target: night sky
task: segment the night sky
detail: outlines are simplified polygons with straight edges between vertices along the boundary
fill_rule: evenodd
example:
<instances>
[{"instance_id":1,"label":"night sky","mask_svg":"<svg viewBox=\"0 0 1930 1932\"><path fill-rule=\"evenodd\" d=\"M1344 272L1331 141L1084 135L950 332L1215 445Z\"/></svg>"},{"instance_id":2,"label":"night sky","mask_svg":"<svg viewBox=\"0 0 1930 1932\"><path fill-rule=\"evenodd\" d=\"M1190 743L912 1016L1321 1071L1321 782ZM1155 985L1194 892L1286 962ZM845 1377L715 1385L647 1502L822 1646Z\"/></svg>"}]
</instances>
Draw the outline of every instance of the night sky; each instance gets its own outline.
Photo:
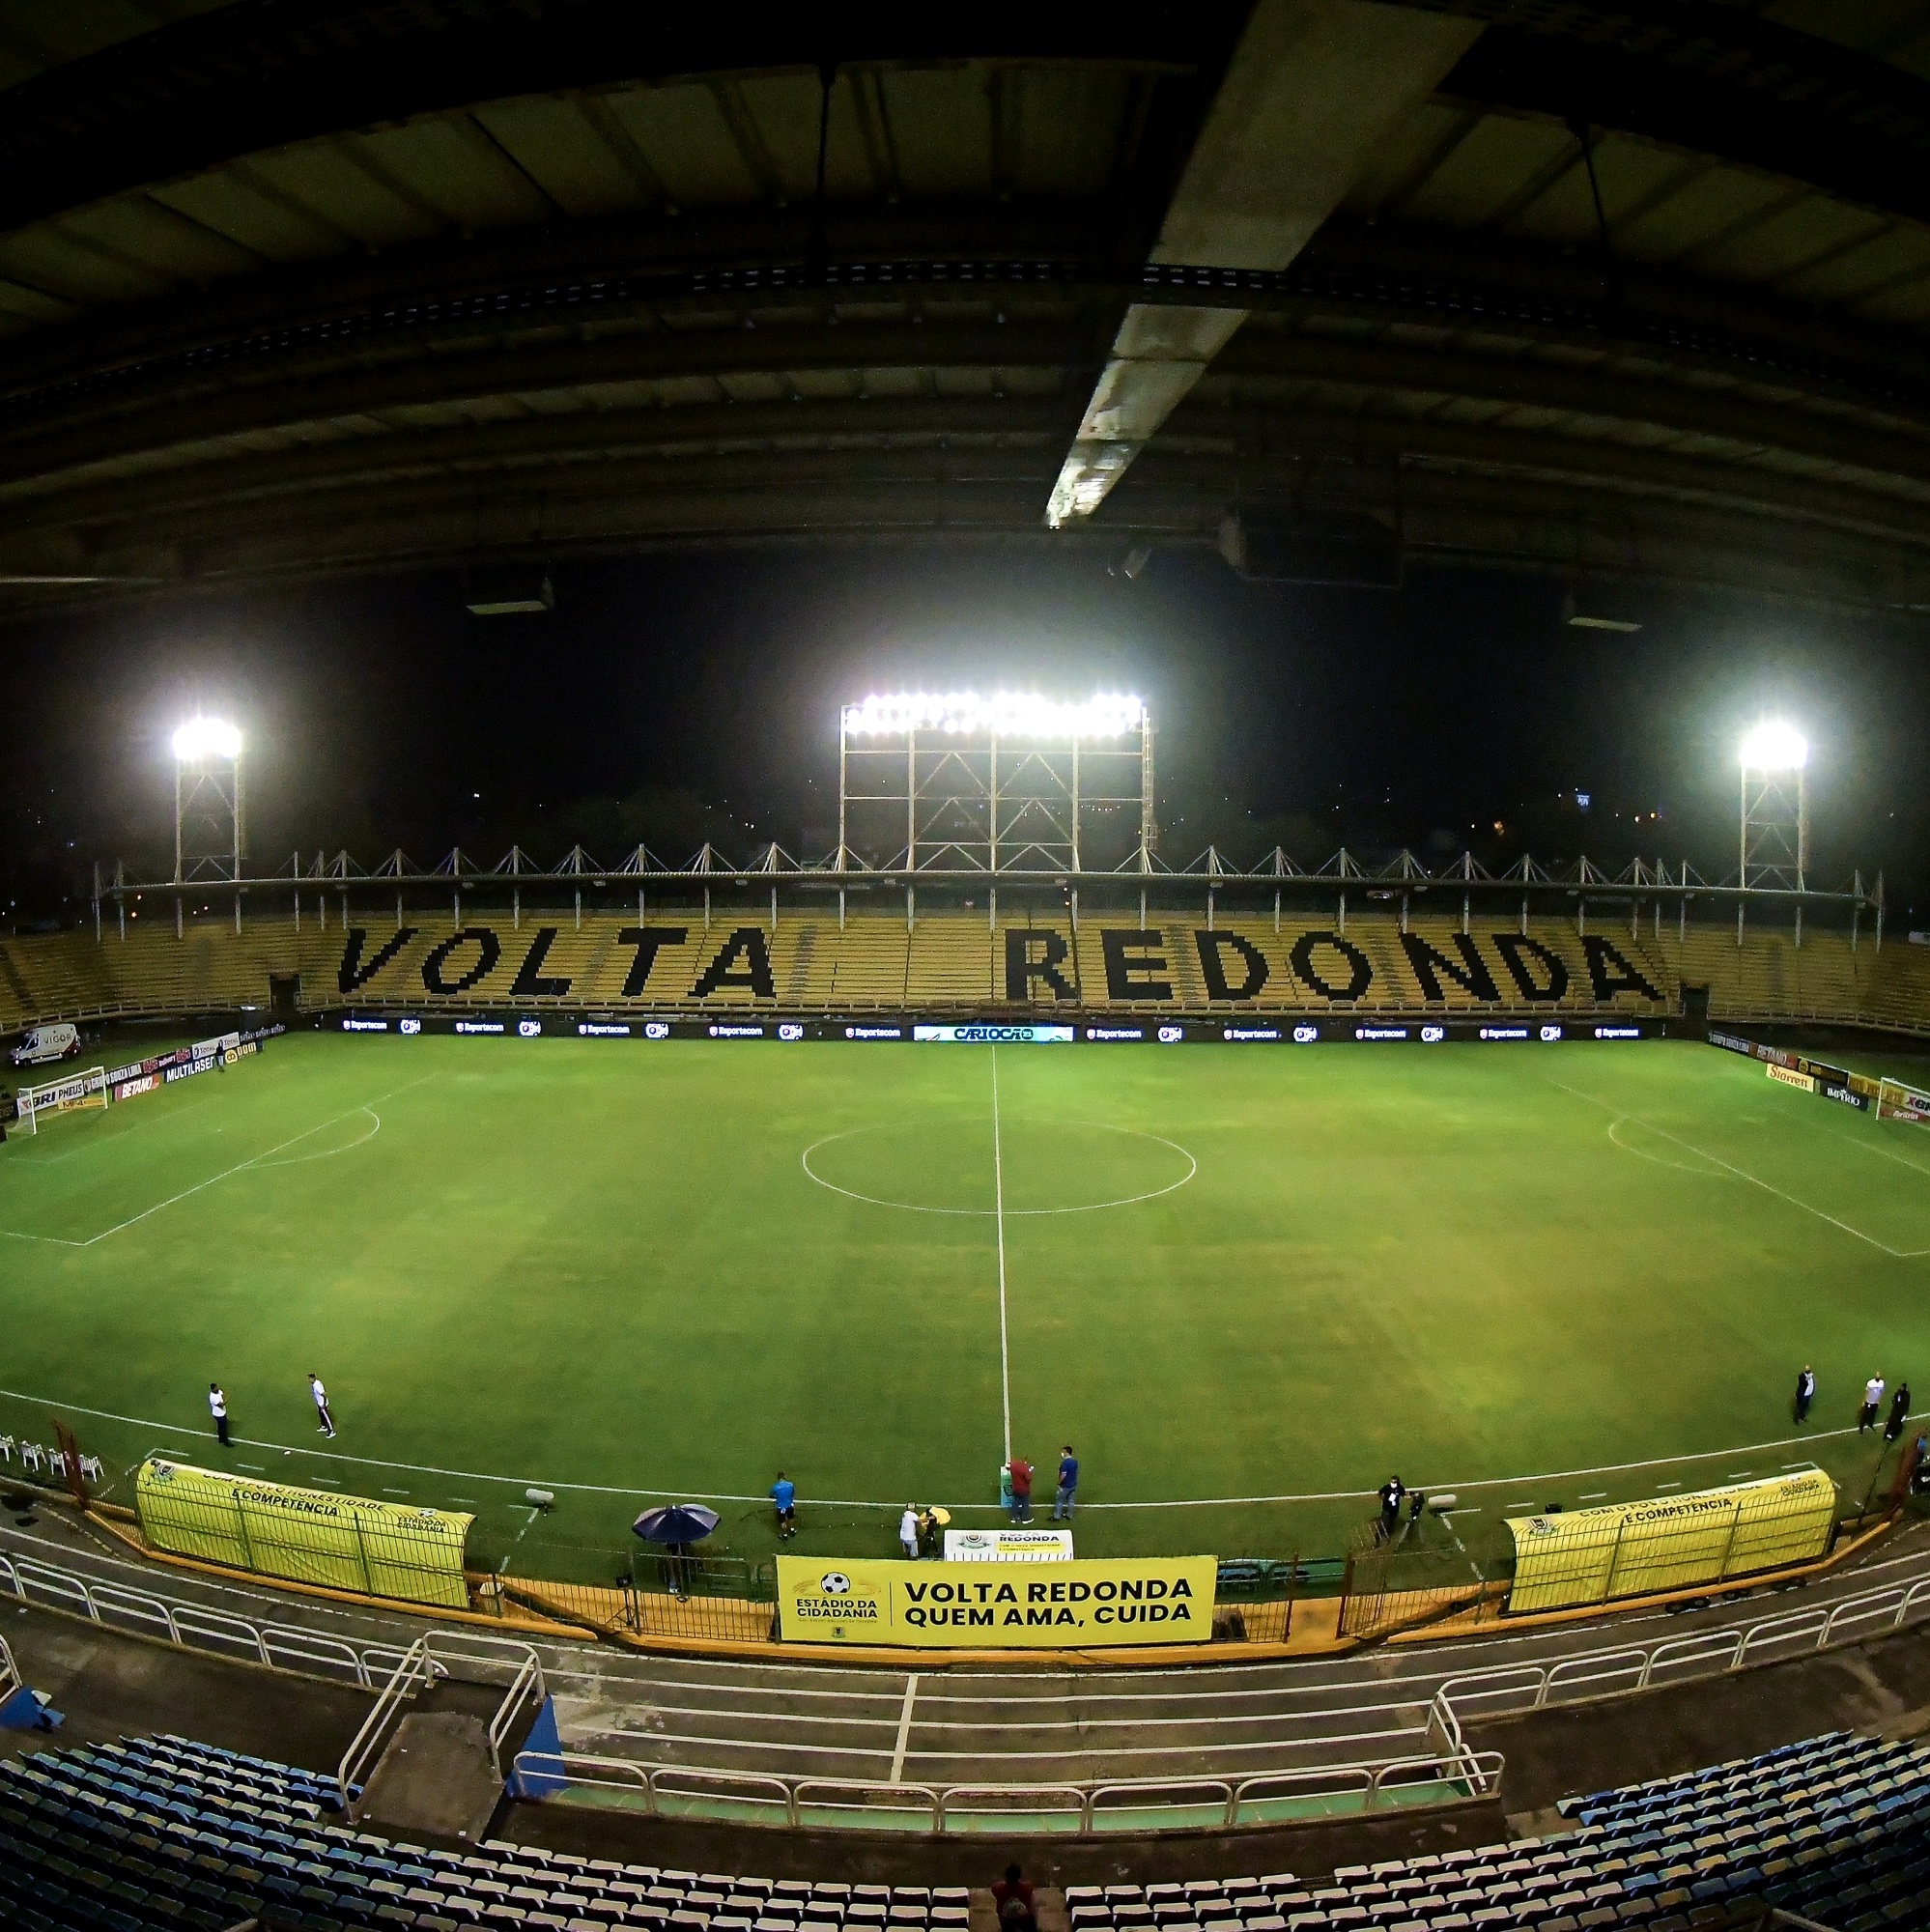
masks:
<instances>
[{"instance_id":1,"label":"night sky","mask_svg":"<svg viewBox=\"0 0 1930 1932\"><path fill-rule=\"evenodd\" d=\"M0 791L0 899L16 919L57 912L95 857L160 865L169 831L167 730L197 704L231 715L246 733L252 853L259 870L286 867L292 848L347 847L368 866L398 844L430 864L456 842L488 866L515 839L548 862L581 836L595 859L613 864L641 826L673 863L702 832L744 858L770 837L794 853L835 841L837 704L877 688L1016 686L1064 697L1124 687L1146 696L1156 716L1165 859L1182 865L1212 839L1238 857L1283 844L1310 867L1344 841L1374 856L1408 844L1432 864L1470 843L1484 861L1660 854L1717 876L1735 866L1736 739L1765 710L1790 716L1812 738L1811 799L1818 885L1885 868L1898 911L1930 903L1930 687L1924 620L1859 617L1692 593L1620 591L1580 601L1645 623L1632 638L1565 627L1561 584L1495 573L1414 571L1399 593L1243 584L1210 553L1161 553L1137 582L1111 576L1094 554L910 548L714 552L555 568L556 611L545 616L470 617L453 573L99 609L12 627L8 752Z\"/></svg>"}]
</instances>

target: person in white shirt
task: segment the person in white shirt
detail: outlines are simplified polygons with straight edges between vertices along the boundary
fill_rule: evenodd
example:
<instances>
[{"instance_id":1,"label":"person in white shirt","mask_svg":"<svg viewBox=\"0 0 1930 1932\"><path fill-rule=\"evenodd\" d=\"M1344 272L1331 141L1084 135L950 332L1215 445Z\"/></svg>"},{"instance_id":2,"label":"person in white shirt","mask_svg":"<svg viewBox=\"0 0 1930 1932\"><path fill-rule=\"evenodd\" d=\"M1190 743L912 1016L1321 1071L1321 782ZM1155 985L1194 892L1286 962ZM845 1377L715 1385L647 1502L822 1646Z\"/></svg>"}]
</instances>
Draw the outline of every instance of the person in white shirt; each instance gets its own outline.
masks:
<instances>
[{"instance_id":1,"label":"person in white shirt","mask_svg":"<svg viewBox=\"0 0 1930 1932\"><path fill-rule=\"evenodd\" d=\"M1885 1378L1873 1376L1866 1382L1862 1408L1860 1412L1859 1427L1859 1434L1874 1426L1886 1387Z\"/></svg>"},{"instance_id":2,"label":"person in white shirt","mask_svg":"<svg viewBox=\"0 0 1930 1932\"><path fill-rule=\"evenodd\" d=\"M901 1518L899 1528L899 1539L905 1557L910 1560L918 1560L920 1554L918 1511L915 1504L907 1503Z\"/></svg>"},{"instance_id":3,"label":"person in white shirt","mask_svg":"<svg viewBox=\"0 0 1930 1932\"><path fill-rule=\"evenodd\" d=\"M230 1441L228 1410L224 1392L216 1382L211 1381L208 1398L210 1409L216 1426L218 1441L223 1446L229 1446Z\"/></svg>"},{"instance_id":4,"label":"person in white shirt","mask_svg":"<svg viewBox=\"0 0 1930 1932\"><path fill-rule=\"evenodd\" d=\"M311 1396L317 1411L319 1420L319 1432L332 1439L336 1434L328 1405L326 1389L318 1375L311 1371L309 1379Z\"/></svg>"}]
</instances>

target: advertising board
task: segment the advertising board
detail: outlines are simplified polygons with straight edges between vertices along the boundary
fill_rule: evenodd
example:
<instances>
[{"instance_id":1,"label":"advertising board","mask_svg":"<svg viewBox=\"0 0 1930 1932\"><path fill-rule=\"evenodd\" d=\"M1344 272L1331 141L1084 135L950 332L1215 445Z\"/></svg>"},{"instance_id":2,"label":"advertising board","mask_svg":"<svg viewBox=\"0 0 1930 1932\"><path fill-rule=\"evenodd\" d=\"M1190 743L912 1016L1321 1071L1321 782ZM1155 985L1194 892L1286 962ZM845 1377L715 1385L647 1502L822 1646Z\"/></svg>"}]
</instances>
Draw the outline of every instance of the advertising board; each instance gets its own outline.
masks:
<instances>
[{"instance_id":1,"label":"advertising board","mask_svg":"<svg viewBox=\"0 0 1930 1932\"><path fill-rule=\"evenodd\" d=\"M1065 1649L1206 1642L1210 1638L1217 1565L1213 1556L1058 1561L1042 1564L806 1558L781 1555L777 1560L781 1637L785 1640L951 1649L969 1647Z\"/></svg>"}]
</instances>

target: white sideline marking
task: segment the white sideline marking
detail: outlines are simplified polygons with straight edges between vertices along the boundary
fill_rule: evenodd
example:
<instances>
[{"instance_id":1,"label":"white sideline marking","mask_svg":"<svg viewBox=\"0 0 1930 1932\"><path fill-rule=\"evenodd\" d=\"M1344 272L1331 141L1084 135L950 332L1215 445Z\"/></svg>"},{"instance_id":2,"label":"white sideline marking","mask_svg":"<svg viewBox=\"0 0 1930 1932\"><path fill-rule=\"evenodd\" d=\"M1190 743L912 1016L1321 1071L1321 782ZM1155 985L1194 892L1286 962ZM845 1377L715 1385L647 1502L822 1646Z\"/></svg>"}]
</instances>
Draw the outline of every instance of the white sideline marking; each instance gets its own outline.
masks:
<instances>
[{"instance_id":1,"label":"white sideline marking","mask_svg":"<svg viewBox=\"0 0 1930 1932\"><path fill-rule=\"evenodd\" d=\"M891 1783L895 1785L901 1782L919 1678L918 1672L908 1676L898 1725L891 1773Z\"/></svg>"},{"instance_id":2,"label":"white sideline marking","mask_svg":"<svg viewBox=\"0 0 1930 1932\"><path fill-rule=\"evenodd\" d=\"M1892 1150L1872 1144L1869 1140L1852 1133L1836 1131L1834 1137L1848 1145L1860 1151L1896 1162L1921 1174L1930 1175L1930 1167L1910 1159Z\"/></svg>"},{"instance_id":3,"label":"white sideline marking","mask_svg":"<svg viewBox=\"0 0 1930 1932\"><path fill-rule=\"evenodd\" d=\"M429 1073L377 1096L375 1101L354 1106L265 1151L183 1190L85 1239L77 1240L0 1230L0 1236L78 1249L88 1248L239 1173L265 1164L273 1164L271 1157L336 1123L358 1113L371 1113L376 1104L437 1076Z\"/></svg>"},{"instance_id":4,"label":"white sideline marking","mask_svg":"<svg viewBox=\"0 0 1930 1932\"><path fill-rule=\"evenodd\" d=\"M1012 1458L1010 1414L1007 1271L1001 1133L996 1053L996 1043L991 1048L992 1094L992 1121L994 1132L995 1222L997 1233L997 1247L1004 1458L1008 1464Z\"/></svg>"},{"instance_id":5,"label":"white sideline marking","mask_svg":"<svg viewBox=\"0 0 1930 1932\"><path fill-rule=\"evenodd\" d=\"M1606 1498L1608 1492L1587 1492L1577 1498L1581 1501L1588 1501Z\"/></svg>"},{"instance_id":6,"label":"white sideline marking","mask_svg":"<svg viewBox=\"0 0 1930 1932\"><path fill-rule=\"evenodd\" d=\"M1795 1207L1821 1219L1894 1259L1917 1258L1930 1253L1930 1249L1900 1251L1832 1215L1776 1187L1756 1176L1635 1115L1623 1113L1605 1101L1550 1077L1548 1083L1615 1116L1609 1130L1612 1139L1614 1125L1628 1119L1659 1136Z\"/></svg>"},{"instance_id":7,"label":"white sideline marking","mask_svg":"<svg viewBox=\"0 0 1930 1932\"><path fill-rule=\"evenodd\" d=\"M639 1485L616 1486L503 1474L364 1457L254 1438L235 1438L236 1445L276 1450L283 1455L325 1458L332 1463L525 1487L532 1485L581 1493L686 1499L699 1492L714 1500L768 1504L768 1493L739 1494L692 1488L653 1489ZM1516 1486L1676 1465L1860 1434L1852 1426L1769 1441L1609 1464L1501 1477L1431 1482L1424 1487L1435 1491ZM1083 1509L1152 1510L1359 1500L1377 1496L1377 1490L1089 1503ZM0 1396L151 1430L167 1430L174 1425L1 1387ZM808 1499L820 1507L902 1511L903 1501L815 1497ZM998 1506L977 1499L943 1504L947 1509L994 1512ZM191 1452L156 1447L154 1452L185 1462ZM210 1441L216 1439L213 1431L184 1432ZM1537 1506L1529 1501L1503 1507L1532 1510ZM1789 1467L1814 1466L1806 1462ZM1678 1482L1656 1487L1681 1487Z\"/></svg>"}]
</instances>

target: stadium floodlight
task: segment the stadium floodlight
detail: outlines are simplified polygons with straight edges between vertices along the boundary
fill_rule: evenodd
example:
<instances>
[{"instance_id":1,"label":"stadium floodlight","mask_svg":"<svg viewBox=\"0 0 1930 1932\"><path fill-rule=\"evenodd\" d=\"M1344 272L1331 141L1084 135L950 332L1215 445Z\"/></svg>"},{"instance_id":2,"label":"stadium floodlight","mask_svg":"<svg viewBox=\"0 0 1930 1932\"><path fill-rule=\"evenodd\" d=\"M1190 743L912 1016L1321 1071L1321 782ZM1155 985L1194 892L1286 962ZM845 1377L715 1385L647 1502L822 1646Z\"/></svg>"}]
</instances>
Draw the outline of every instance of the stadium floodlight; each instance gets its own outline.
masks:
<instances>
[{"instance_id":1,"label":"stadium floodlight","mask_svg":"<svg viewBox=\"0 0 1930 1932\"><path fill-rule=\"evenodd\" d=\"M1147 706L1136 695L1100 694L1085 700L1058 701L1036 694L999 693L988 697L970 692L943 694L873 695L843 708L842 723L846 736L896 736L928 731L950 735L1066 741L1127 736L1144 728Z\"/></svg>"},{"instance_id":2,"label":"stadium floodlight","mask_svg":"<svg viewBox=\"0 0 1930 1932\"><path fill-rule=\"evenodd\" d=\"M1765 718L1746 734L1739 751L1740 781L1739 883L1746 895L1750 889L1804 893L1809 863L1806 776L1809 747L1803 735L1785 720ZM1738 945L1742 944L1745 925L1745 897L1738 896ZM1795 909L1797 941L1801 944L1802 901L1799 895Z\"/></svg>"},{"instance_id":3,"label":"stadium floodlight","mask_svg":"<svg viewBox=\"0 0 1930 1932\"><path fill-rule=\"evenodd\" d=\"M170 739L175 764L175 883L208 879L241 880L245 847L241 732L230 722L198 714L180 724ZM176 895L177 927L181 917L180 894ZM240 894L235 906L239 923Z\"/></svg>"},{"instance_id":4,"label":"stadium floodlight","mask_svg":"<svg viewBox=\"0 0 1930 1932\"><path fill-rule=\"evenodd\" d=\"M1137 695L1113 690L1071 700L1026 691L916 691L873 694L839 708L837 865L851 866L854 809L866 866L894 872L959 868L995 879L1009 869L1064 880L1086 869L1085 833L1094 831L1110 853L1100 868L1114 870L1127 854L1115 849L1135 819L1138 870L1151 866L1154 726L1147 703ZM996 923L996 885L987 892L987 922Z\"/></svg>"},{"instance_id":5,"label":"stadium floodlight","mask_svg":"<svg viewBox=\"0 0 1930 1932\"><path fill-rule=\"evenodd\" d=\"M1774 772L1801 771L1806 766L1809 749L1806 740L1796 728L1782 721L1766 720L1751 729L1743 740L1740 754L1741 764L1746 771Z\"/></svg>"},{"instance_id":6,"label":"stadium floodlight","mask_svg":"<svg viewBox=\"0 0 1930 1932\"><path fill-rule=\"evenodd\" d=\"M223 721L197 716L184 724L173 733L172 750L177 762L184 764L200 763L212 757L230 762L239 759L241 748L241 734L235 726Z\"/></svg>"}]
</instances>

